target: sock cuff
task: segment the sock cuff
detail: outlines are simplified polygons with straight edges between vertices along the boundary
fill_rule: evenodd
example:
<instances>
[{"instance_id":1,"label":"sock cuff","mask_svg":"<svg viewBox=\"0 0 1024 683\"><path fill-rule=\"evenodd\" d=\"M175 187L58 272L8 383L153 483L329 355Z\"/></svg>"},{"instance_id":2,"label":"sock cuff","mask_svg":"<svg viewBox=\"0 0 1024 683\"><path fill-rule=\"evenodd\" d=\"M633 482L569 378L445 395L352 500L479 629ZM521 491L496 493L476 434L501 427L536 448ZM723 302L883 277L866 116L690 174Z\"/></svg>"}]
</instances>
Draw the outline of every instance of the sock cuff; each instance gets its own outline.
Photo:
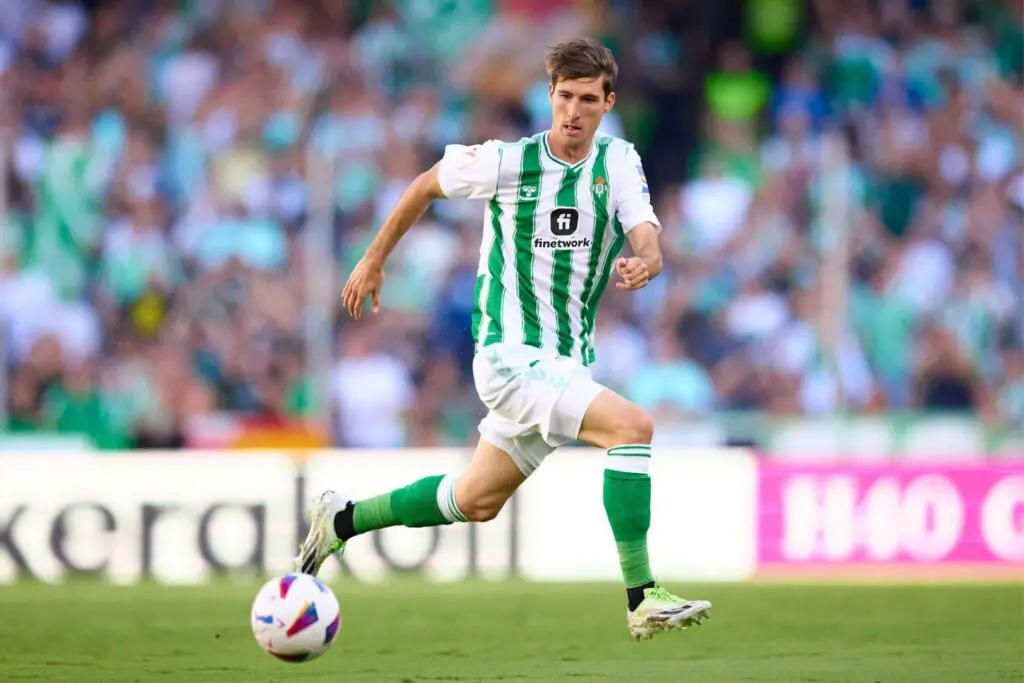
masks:
<instances>
[{"instance_id":1,"label":"sock cuff","mask_svg":"<svg viewBox=\"0 0 1024 683\"><path fill-rule=\"evenodd\" d=\"M608 456L619 456L638 457L651 458L651 445L647 444L624 444L607 449Z\"/></svg>"},{"instance_id":2,"label":"sock cuff","mask_svg":"<svg viewBox=\"0 0 1024 683\"><path fill-rule=\"evenodd\" d=\"M607 456L605 460L605 470L613 472L644 476L649 475L651 459L651 446L647 444L629 444L614 447L607 450Z\"/></svg>"},{"instance_id":3,"label":"sock cuff","mask_svg":"<svg viewBox=\"0 0 1024 683\"><path fill-rule=\"evenodd\" d=\"M441 514L448 522L453 523L466 522L468 521L459 509L456 503L454 489L455 489L456 475L450 474L443 477L438 487L436 501L439 510Z\"/></svg>"}]
</instances>

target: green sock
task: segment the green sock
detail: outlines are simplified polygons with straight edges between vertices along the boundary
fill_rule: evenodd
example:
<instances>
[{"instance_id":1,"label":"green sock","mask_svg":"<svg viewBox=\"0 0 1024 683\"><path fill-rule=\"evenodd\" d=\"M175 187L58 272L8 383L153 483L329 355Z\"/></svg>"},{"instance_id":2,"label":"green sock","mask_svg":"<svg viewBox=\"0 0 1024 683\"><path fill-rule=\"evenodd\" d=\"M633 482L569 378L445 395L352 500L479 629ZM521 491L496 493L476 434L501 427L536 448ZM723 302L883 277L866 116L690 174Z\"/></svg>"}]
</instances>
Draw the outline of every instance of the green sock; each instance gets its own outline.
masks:
<instances>
[{"instance_id":1,"label":"green sock","mask_svg":"<svg viewBox=\"0 0 1024 683\"><path fill-rule=\"evenodd\" d=\"M437 475L424 478L388 493L356 502L354 506L349 508L351 516L351 533L342 533L347 521L342 518L346 511L339 513L339 518L335 523L343 540L354 535L393 526L420 527L438 526L467 521L456 505L454 497L455 475Z\"/></svg>"},{"instance_id":2,"label":"green sock","mask_svg":"<svg viewBox=\"0 0 1024 683\"><path fill-rule=\"evenodd\" d=\"M608 450L604 475L603 502L617 548L624 581L627 589L653 583L647 546L647 534L650 526L651 484L649 473L651 446L642 444L617 446Z\"/></svg>"}]
</instances>

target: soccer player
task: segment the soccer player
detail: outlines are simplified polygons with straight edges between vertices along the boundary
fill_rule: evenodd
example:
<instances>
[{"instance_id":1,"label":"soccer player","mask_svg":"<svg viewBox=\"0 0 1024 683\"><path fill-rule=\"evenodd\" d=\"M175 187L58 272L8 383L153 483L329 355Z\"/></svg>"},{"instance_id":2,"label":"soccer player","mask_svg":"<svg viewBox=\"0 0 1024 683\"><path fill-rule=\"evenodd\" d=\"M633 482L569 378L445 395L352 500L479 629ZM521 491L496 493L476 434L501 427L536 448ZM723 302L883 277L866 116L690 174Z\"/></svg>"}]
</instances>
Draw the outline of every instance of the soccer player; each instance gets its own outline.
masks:
<instances>
[{"instance_id":1,"label":"soccer player","mask_svg":"<svg viewBox=\"0 0 1024 683\"><path fill-rule=\"evenodd\" d=\"M475 146L449 145L437 165L418 176L402 196L347 281L342 297L349 314L358 320L368 298L373 312L378 310L385 260L398 242L434 200L457 197L487 199L473 318L475 386L489 412L479 425L480 439L472 460L462 473L430 476L377 497L352 502L333 490L319 494L309 512L312 525L295 564L298 571L316 574L324 561L357 535L391 526L419 527L489 521L556 447L578 440L606 451L603 500L626 586L628 631L637 641L661 631L686 628L709 616L710 602L678 598L653 581L646 539L650 523L652 420L642 409L594 381L588 368L595 360L594 331L596 308L614 270L619 289L638 290L661 272L660 225L652 207L641 160L631 143L597 132L602 116L612 109L618 68L610 51L594 40L582 39L562 43L548 50L549 95L553 117L550 130L515 142L489 141ZM635 256L617 257L627 240Z\"/></svg>"}]
</instances>

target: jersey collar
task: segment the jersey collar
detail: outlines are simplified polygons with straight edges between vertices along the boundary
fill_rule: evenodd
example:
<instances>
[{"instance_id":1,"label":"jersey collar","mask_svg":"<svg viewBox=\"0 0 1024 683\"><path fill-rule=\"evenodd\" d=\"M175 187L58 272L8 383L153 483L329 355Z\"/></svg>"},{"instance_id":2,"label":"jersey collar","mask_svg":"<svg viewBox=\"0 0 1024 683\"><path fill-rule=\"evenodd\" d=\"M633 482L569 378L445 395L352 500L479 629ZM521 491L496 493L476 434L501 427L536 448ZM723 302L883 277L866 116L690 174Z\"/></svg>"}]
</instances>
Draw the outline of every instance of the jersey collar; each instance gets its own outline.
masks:
<instances>
[{"instance_id":1,"label":"jersey collar","mask_svg":"<svg viewBox=\"0 0 1024 683\"><path fill-rule=\"evenodd\" d=\"M587 155L576 163L572 164L558 158L551 152L548 142L548 138L550 131L546 131L541 135L542 146L549 159L562 166L573 170L579 168L589 160L593 155L594 151L597 146L596 134L592 140L590 148Z\"/></svg>"}]
</instances>

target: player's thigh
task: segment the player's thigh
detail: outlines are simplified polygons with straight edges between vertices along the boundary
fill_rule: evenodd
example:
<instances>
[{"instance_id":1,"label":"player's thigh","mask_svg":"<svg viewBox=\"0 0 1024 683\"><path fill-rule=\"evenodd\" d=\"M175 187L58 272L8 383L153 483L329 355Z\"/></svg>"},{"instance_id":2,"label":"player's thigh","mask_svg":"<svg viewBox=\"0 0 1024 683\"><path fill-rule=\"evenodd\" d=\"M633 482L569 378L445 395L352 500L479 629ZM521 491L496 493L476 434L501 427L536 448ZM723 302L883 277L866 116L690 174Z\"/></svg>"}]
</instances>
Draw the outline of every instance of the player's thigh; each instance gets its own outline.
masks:
<instances>
[{"instance_id":1,"label":"player's thigh","mask_svg":"<svg viewBox=\"0 0 1024 683\"><path fill-rule=\"evenodd\" d=\"M650 444L653 438L653 422L643 409L611 390L604 387L588 405L582 420L577 440L604 449L626 444Z\"/></svg>"},{"instance_id":2,"label":"player's thigh","mask_svg":"<svg viewBox=\"0 0 1024 683\"><path fill-rule=\"evenodd\" d=\"M457 479L454 492L456 503L461 513L471 521L483 522L494 518L527 477L508 450L512 450L512 445L507 445L508 451L489 441L485 437L480 439L470 463Z\"/></svg>"}]
</instances>

